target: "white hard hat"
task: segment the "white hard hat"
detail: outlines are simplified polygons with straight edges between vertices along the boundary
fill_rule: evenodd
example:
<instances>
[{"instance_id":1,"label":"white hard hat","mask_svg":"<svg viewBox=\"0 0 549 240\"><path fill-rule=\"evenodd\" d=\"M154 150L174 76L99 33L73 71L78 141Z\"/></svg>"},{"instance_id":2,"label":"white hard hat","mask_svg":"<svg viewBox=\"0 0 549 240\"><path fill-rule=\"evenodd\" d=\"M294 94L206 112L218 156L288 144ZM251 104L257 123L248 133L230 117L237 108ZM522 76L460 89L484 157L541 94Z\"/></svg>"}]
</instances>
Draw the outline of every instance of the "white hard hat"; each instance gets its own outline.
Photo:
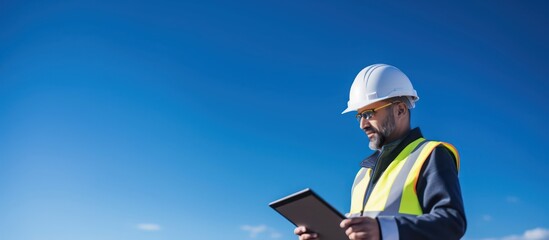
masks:
<instances>
[{"instance_id":1,"label":"white hard hat","mask_svg":"<svg viewBox=\"0 0 549 240\"><path fill-rule=\"evenodd\" d=\"M415 101L420 100L410 81L404 73L394 66L383 64L373 64L361 70L356 77L351 87L349 95L348 107L342 112L342 114L353 111L356 111L361 108L370 104L394 97L407 97L409 101L407 104L409 108L415 107Z\"/></svg>"}]
</instances>

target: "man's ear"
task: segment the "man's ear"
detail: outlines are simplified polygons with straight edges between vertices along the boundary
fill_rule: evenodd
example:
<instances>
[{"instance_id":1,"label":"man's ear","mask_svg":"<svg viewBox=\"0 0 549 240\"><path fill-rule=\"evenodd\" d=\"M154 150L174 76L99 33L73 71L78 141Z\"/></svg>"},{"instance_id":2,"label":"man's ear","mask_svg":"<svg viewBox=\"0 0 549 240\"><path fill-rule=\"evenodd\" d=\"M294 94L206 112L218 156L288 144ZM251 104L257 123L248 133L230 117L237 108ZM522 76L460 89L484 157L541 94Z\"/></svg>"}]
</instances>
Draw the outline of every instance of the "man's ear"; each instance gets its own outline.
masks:
<instances>
[{"instance_id":1,"label":"man's ear","mask_svg":"<svg viewBox=\"0 0 549 240\"><path fill-rule=\"evenodd\" d=\"M397 116L405 115L406 111L406 105L402 103L400 103L396 105L397 109Z\"/></svg>"}]
</instances>

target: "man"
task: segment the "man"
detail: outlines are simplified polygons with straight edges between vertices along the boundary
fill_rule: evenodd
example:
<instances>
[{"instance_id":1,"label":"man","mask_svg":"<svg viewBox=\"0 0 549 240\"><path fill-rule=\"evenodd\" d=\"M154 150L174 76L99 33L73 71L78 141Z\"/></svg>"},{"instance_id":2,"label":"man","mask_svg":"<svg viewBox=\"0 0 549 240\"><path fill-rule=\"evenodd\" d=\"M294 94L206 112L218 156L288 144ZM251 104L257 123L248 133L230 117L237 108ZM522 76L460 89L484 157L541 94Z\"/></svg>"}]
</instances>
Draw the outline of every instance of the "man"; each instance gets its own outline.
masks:
<instances>
[{"instance_id":1,"label":"man","mask_svg":"<svg viewBox=\"0 0 549 240\"><path fill-rule=\"evenodd\" d=\"M383 64L374 64L363 69L356 77L351 87L348 107L343 113L358 111L356 116L360 127L369 138L369 147L376 152L362 161L361 168L355 178L352 190L351 209L347 219L343 220L340 225L350 239L381 239L385 240L398 239L460 239L465 232L466 222L458 177L459 163L459 156L456 149L448 143L424 140L419 128L410 129L410 109L415 108L415 103L419 98L407 76L395 67ZM300 240L323 239L318 234L309 231L302 225L293 230Z\"/></svg>"}]
</instances>

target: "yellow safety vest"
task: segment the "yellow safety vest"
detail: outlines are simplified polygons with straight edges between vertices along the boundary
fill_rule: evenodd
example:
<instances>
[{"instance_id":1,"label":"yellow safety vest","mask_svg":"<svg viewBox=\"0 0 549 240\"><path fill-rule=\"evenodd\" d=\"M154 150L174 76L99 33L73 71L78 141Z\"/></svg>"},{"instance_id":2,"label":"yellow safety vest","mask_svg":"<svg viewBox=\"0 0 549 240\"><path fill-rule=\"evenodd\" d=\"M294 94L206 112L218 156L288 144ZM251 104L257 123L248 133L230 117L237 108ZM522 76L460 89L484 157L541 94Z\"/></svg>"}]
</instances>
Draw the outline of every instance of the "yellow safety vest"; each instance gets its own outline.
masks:
<instances>
[{"instance_id":1,"label":"yellow safety vest","mask_svg":"<svg viewBox=\"0 0 549 240\"><path fill-rule=\"evenodd\" d=\"M441 145L449 149L453 153L458 171L460 166L458 153L456 149L453 145L444 142L432 141L428 141L423 138L419 138L406 146L390 164L382 174L372 190L369 198L365 204L365 196L372 173L372 168L361 168L357 174L353 185L350 216L366 216L375 217L381 215L391 216L406 215L410 215L417 216L423 213L416 191L416 186L420 172L427 158L436 147Z\"/></svg>"}]
</instances>

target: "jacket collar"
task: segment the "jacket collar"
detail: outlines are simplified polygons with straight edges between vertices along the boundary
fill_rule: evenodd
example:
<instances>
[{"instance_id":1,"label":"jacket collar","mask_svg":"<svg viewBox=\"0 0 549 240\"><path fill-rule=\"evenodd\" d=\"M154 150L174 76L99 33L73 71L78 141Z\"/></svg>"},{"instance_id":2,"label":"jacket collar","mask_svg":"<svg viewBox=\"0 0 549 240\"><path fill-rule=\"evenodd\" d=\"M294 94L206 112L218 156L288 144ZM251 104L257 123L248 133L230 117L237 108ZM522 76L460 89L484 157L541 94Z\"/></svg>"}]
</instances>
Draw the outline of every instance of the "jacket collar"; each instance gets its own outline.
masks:
<instances>
[{"instance_id":1,"label":"jacket collar","mask_svg":"<svg viewBox=\"0 0 549 240\"><path fill-rule=\"evenodd\" d=\"M375 165L382 152L383 158L387 157L391 161L409 144L418 139L423 137L423 136L418 126L408 132L406 136L391 143L387 144L382 147L382 151L376 150L373 154L366 158L361 162L361 166L367 168L373 168ZM391 144L395 144L397 146L391 146Z\"/></svg>"}]
</instances>

